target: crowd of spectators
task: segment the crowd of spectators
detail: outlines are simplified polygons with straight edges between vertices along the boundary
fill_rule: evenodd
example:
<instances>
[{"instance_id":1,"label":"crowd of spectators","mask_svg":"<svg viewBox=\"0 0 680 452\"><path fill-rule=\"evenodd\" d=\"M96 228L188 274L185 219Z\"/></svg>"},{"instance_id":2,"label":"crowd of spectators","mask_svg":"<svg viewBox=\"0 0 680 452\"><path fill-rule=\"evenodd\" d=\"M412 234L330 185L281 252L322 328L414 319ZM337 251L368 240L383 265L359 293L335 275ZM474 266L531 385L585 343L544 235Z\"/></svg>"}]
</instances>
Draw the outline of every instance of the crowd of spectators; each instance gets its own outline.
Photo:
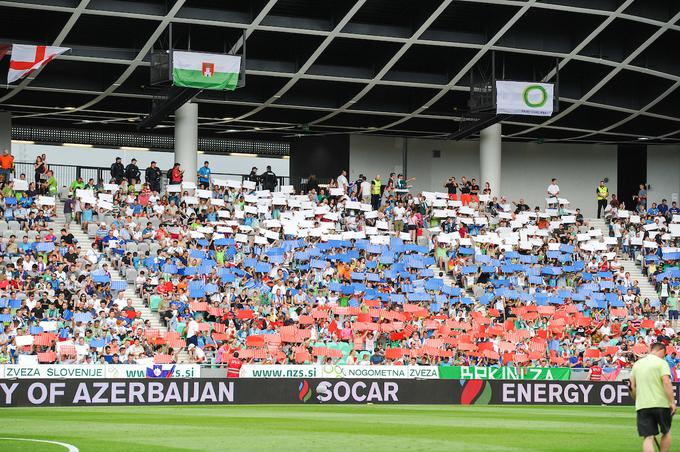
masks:
<instances>
[{"instance_id":1,"label":"crowd of spectators","mask_svg":"<svg viewBox=\"0 0 680 452\"><path fill-rule=\"evenodd\" d=\"M195 176L198 183L186 182L179 163L166 173L168 185L160 192L162 173L153 162L142 174L134 159L125 167L119 159L111 166L111 184L73 181L64 197L62 230L54 232L55 206L40 206L40 191L12 191L12 182L3 184L2 207L8 222L2 223L4 262L0 271L0 317L5 330L0 336L0 363L36 359L40 362L175 362L183 348L194 363L227 363L237 351L240 360L250 363L410 364L602 367L628 367L655 341L675 342L679 253L674 218L678 206L654 205L645 211L627 212L618 204L606 207L607 232L591 227L577 208L572 211L554 178L546 188L546 205L531 208L522 199L512 202L467 177L447 179L443 192L413 192L413 180L398 174L350 181L345 170L328 184L319 184L313 175L299 189L281 184L270 168L258 175L256 168L240 180L219 179L206 161ZM659 290L659 300L640 299L639 283L623 270L619 254L638 260ZM165 326L154 330L122 292L129 283ZM68 228L81 227L95 243L88 249L81 249Z\"/></svg>"}]
</instances>

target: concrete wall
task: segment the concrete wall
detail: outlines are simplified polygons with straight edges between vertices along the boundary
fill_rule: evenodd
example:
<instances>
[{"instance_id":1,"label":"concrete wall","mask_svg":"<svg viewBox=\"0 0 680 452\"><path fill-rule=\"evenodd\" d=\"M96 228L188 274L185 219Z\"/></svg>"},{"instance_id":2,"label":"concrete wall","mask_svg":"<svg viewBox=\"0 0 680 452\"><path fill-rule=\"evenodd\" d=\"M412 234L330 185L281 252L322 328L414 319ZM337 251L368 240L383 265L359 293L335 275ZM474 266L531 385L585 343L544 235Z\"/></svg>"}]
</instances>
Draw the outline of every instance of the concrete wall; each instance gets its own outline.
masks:
<instances>
[{"instance_id":1,"label":"concrete wall","mask_svg":"<svg viewBox=\"0 0 680 452\"><path fill-rule=\"evenodd\" d=\"M401 138L396 138L380 137L364 135L351 135L350 140L349 173L350 180L356 180L360 173L366 175L369 179L373 178L376 174L380 174L384 180L388 177L391 172L399 173L403 172L403 150L405 139Z\"/></svg>"},{"instance_id":2,"label":"concrete wall","mask_svg":"<svg viewBox=\"0 0 680 452\"><path fill-rule=\"evenodd\" d=\"M608 186L611 193L617 193L617 147L604 145L564 144L505 143L503 147L502 178L502 190L513 199L523 195L528 203L533 207L537 205L544 206L546 190L551 178L557 178L560 189L560 196L569 200L572 208L580 208L585 216L596 216L596 203L595 188L602 178L609 178Z\"/></svg>"},{"instance_id":3,"label":"concrete wall","mask_svg":"<svg viewBox=\"0 0 680 452\"><path fill-rule=\"evenodd\" d=\"M137 158L139 168L143 171L154 159L162 170L170 169L174 162L174 153L169 152L74 147L25 144L21 143L14 143L12 147L16 162L33 162L37 156L43 153L47 155L48 163L56 164L90 166L97 167L109 167L114 161L116 157L121 157L125 165L133 158ZM253 166L257 167L260 172L264 172L267 165L271 165L274 172L280 176L289 176L289 159L213 155L209 154L198 154L198 167L202 166L204 161L209 161L212 171L218 173L248 174Z\"/></svg>"},{"instance_id":4,"label":"concrete wall","mask_svg":"<svg viewBox=\"0 0 680 452\"><path fill-rule=\"evenodd\" d=\"M567 144L503 143L501 192L513 201L523 197L532 207L538 205L545 208L545 193L552 177L558 178L562 196L570 201L572 208L580 207L587 217L596 213L595 187L601 178L608 177L610 192L616 193L617 146ZM480 179L478 141L461 142L418 139L407 139L407 177L415 177L414 190L443 191L443 185L450 175L459 179L463 176ZM403 139L358 135L354 135L350 142L350 172L353 177L363 173L370 177L377 173L386 174L401 164ZM441 158L433 158L433 150L441 151Z\"/></svg>"},{"instance_id":5,"label":"concrete wall","mask_svg":"<svg viewBox=\"0 0 680 452\"><path fill-rule=\"evenodd\" d=\"M680 192L680 145L666 145L664 146L648 146L647 151L647 182L651 187L648 193L648 199L653 202L658 202L665 197L670 204L673 200L678 201L678 195Z\"/></svg>"}]
</instances>

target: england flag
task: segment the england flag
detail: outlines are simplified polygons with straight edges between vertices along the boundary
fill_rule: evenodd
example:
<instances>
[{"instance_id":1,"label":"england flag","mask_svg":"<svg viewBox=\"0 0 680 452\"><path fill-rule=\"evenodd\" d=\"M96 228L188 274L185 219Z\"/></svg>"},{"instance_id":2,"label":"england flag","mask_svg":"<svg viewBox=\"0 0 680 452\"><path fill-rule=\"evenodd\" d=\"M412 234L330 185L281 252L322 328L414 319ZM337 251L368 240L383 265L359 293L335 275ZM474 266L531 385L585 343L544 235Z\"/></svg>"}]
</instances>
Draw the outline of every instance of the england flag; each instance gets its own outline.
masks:
<instances>
[{"instance_id":1,"label":"england flag","mask_svg":"<svg viewBox=\"0 0 680 452\"><path fill-rule=\"evenodd\" d=\"M71 49L64 47L45 46L23 45L13 44L8 76L8 84L16 81L27 76L44 66L54 58Z\"/></svg>"}]
</instances>

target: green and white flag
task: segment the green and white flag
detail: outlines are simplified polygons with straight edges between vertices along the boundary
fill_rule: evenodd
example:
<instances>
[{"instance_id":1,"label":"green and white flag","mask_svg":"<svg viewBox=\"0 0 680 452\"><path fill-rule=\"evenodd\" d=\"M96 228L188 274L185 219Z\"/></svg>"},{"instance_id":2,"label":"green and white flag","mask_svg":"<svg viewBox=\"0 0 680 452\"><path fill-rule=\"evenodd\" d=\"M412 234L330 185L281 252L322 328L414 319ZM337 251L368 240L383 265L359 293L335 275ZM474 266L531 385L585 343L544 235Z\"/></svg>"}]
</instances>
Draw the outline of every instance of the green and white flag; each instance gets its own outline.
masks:
<instances>
[{"instance_id":1,"label":"green and white flag","mask_svg":"<svg viewBox=\"0 0 680 452\"><path fill-rule=\"evenodd\" d=\"M554 85L551 84L526 82L496 81L497 101L497 114L529 115L544 116L551 116L553 112L554 92Z\"/></svg>"},{"instance_id":2,"label":"green and white flag","mask_svg":"<svg viewBox=\"0 0 680 452\"><path fill-rule=\"evenodd\" d=\"M191 88L221 90L234 90L237 86L241 62L241 56L179 51L173 51L173 84L177 86Z\"/></svg>"}]
</instances>

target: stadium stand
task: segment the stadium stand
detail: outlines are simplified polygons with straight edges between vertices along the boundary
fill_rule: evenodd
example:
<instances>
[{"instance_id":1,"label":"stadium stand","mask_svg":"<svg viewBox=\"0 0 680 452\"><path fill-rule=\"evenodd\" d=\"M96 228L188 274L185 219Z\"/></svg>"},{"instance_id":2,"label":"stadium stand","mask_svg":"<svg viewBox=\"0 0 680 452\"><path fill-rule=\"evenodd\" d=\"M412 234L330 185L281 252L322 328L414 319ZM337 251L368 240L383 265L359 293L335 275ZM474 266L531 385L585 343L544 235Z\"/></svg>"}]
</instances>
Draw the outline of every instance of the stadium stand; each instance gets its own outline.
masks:
<instances>
[{"instance_id":1,"label":"stadium stand","mask_svg":"<svg viewBox=\"0 0 680 452\"><path fill-rule=\"evenodd\" d=\"M677 324L677 285L680 280L677 207L638 206L633 213L611 204L605 212L606 222L588 221L564 199L546 199L547 207L531 209L521 199L515 203L478 193L459 198L454 194L429 192L410 194L407 180L393 178L380 183L380 196L363 180L350 183L343 174L328 185L297 194L292 186L278 187L279 191L262 190L258 180L212 179L207 190L190 183L169 185L164 193L152 192L148 184L111 183L88 187L77 180L56 199L4 184L2 190L3 271L0 275L0 320L5 324L0 339L0 363L227 363L236 350L246 363L419 364L604 367L616 373L636 360L655 340L673 341ZM638 282L625 266L638 261L645 278ZM652 287L658 289L658 296L642 296ZM669 347L669 360L675 360L675 348Z\"/></svg>"}]
</instances>

